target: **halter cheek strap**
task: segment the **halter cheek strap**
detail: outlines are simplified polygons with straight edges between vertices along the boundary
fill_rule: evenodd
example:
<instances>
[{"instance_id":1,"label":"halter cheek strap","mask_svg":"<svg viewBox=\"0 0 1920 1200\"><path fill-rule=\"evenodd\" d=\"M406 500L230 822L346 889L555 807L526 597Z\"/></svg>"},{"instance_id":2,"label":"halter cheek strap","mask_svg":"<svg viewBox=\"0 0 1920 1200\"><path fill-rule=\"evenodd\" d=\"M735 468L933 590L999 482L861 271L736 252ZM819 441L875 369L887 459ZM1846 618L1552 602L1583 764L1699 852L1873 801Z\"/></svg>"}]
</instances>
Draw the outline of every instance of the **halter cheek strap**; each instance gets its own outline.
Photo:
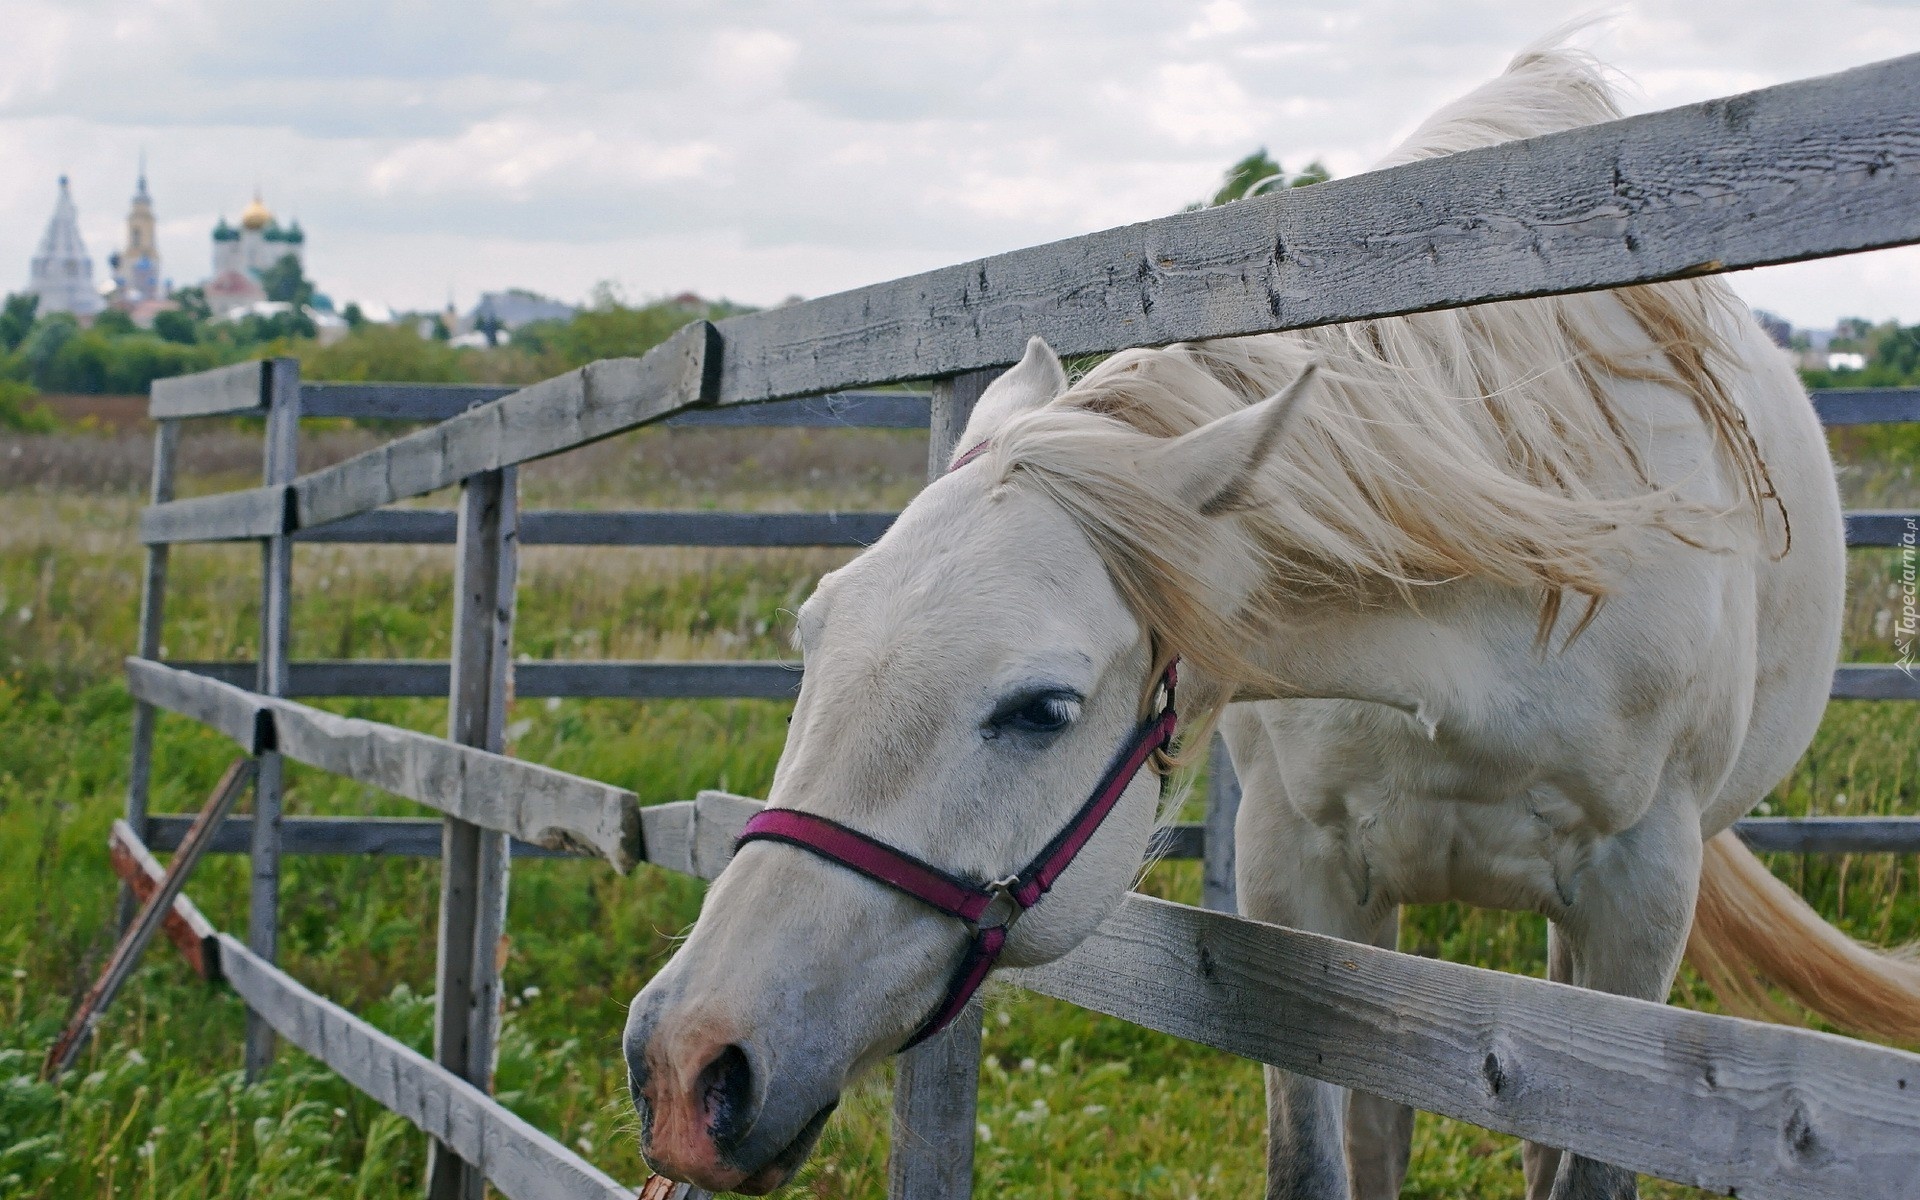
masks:
<instances>
[{"instance_id":1,"label":"halter cheek strap","mask_svg":"<svg viewBox=\"0 0 1920 1200\"><path fill-rule=\"evenodd\" d=\"M913 855L825 817L787 808L764 809L747 823L735 847L754 841L775 841L797 846L969 924L974 931L939 1006L902 1049L918 1044L951 1023L982 984L1004 948L1012 923L1039 902L1088 842L1150 757L1171 742L1179 723L1175 707L1176 663L1169 664L1162 679L1165 701L1158 714L1145 720L1125 743L1081 808L1022 870L1003 879L984 883L946 871Z\"/></svg>"}]
</instances>

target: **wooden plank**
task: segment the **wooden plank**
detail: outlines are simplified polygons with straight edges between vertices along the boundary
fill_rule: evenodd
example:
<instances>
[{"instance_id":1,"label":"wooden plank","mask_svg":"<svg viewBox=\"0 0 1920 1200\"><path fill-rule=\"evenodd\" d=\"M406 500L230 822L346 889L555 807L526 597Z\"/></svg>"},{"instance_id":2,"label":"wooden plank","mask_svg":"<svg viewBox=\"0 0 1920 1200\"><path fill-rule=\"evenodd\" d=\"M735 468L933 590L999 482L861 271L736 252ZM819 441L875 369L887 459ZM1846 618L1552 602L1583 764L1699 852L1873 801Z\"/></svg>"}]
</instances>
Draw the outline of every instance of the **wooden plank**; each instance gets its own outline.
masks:
<instances>
[{"instance_id":1,"label":"wooden plank","mask_svg":"<svg viewBox=\"0 0 1920 1200\"><path fill-rule=\"evenodd\" d=\"M520 540L522 545L697 546L754 547L817 546L861 547L876 541L899 515L889 512L740 513L695 511L600 511L534 510L521 515ZM452 511L423 509L379 509L295 534L298 541L369 544L454 544L457 519Z\"/></svg>"},{"instance_id":2,"label":"wooden plank","mask_svg":"<svg viewBox=\"0 0 1920 1200\"><path fill-rule=\"evenodd\" d=\"M782 660L701 662L544 660L516 663L516 694L524 698L591 697L654 699L741 698L792 700L800 685L802 664ZM429 660L320 660L290 663L290 694L298 696L432 696L446 693L447 664ZM1920 699L1920 679L1909 678L1897 665L1843 664L1836 668L1831 693L1834 699ZM178 662L169 666L221 680L244 680L253 668L247 662Z\"/></svg>"},{"instance_id":3,"label":"wooden plank","mask_svg":"<svg viewBox=\"0 0 1920 1200\"><path fill-rule=\"evenodd\" d=\"M765 806L761 800L717 790L701 790L694 801L694 819L689 846L690 873L707 880L716 878L730 860L741 829L750 818Z\"/></svg>"},{"instance_id":4,"label":"wooden plank","mask_svg":"<svg viewBox=\"0 0 1920 1200\"><path fill-rule=\"evenodd\" d=\"M179 949L197 975L211 983L219 980L217 931L182 890L164 915L161 930ZM115 820L108 843L110 867L142 905L147 902L164 881L165 869L124 820ZM203 852L218 852L219 833L227 827L226 821L215 827ZM184 835L192 821L192 817L179 817L179 833ZM167 849L176 848L184 839L178 836Z\"/></svg>"},{"instance_id":5,"label":"wooden plank","mask_svg":"<svg viewBox=\"0 0 1920 1200\"><path fill-rule=\"evenodd\" d=\"M154 420L259 413L267 407L267 361L250 361L183 376L154 380L150 387L149 415Z\"/></svg>"},{"instance_id":6,"label":"wooden plank","mask_svg":"<svg viewBox=\"0 0 1920 1200\"><path fill-rule=\"evenodd\" d=\"M636 862L640 837L637 804L632 792L548 768L388 725L335 715L290 701L262 697L208 677L133 658L127 660L129 688L137 698L213 726L250 749L273 748L298 761L357 780L548 849L578 849L595 854L625 872Z\"/></svg>"},{"instance_id":7,"label":"wooden plank","mask_svg":"<svg viewBox=\"0 0 1920 1200\"><path fill-rule=\"evenodd\" d=\"M515 692L521 698L584 697L651 699L728 698L792 699L800 684L799 662L548 661L517 662ZM290 663L290 695L319 697L390 696L439 696L448 693L449 668L447 662L427 660L321 660ZM242 661L221 662L180 662L167 665L227 682L244 683L252 677L253 664Z\"/></svg>"},{"instance_id":8,"label":"wooden plank","mask_svg":"<svg viewBox=\"0 0 1920 1200\"><path fill-rule=\"evenodd\" d=\"M770 427L915 429L929 426L929 394L922 392L875 392L853 391L762 404L680 412L662 422L671 427Z\"/></svg>"},{"instance_id":9,"label":"wooden plank","mask_svg":"<svg viewBox=\"0 0 1920 1200\"><path fill-rule=\"evenodd\" d=\"M356 817L283 817L281 825L282 855L366 855L427 858L440 858L442 851L443 820L428 818ZM243 813L229 816L212 838L207 853L245 853L249 844L252 817ZM183 814L155 814L148 817L150 848L162 851L176 848L191 819ZM587 856L583 850L553 849L514 840L510 846L514 858L570 858Z\"/></svg>"},{"instance_id":10,"label":"wooden plank","mask_svg":"<svg viewBox=\"0 0 1920 1200\"><path fill-rule=\"evenodd\" d=\"M876 542L899 515L891 512L838 512L748 513L680 511L579 512L547 511L526 513L523 523L523 544L568 545L764 547L807 546L862 547Z\"/></svg>"},{"instance_id":11,"label":"wooden plank","mask_svg":"<svg viewBox=\"0 0 1920 1200\"><path fill-rule=\"evenodd\" d=\"M640 809L642 828L642 856L647 863L680 873L698 876L693 857L694 833L697 816L697 804L691 800L650 806Z\"/></svg>"},{"instance_id":12,"label":"wooden plank","mask_svg":"<svg viewBox=\"0 0 1920 1200\"><path fill-rule=\"evenodd\" d=\"M1906 1195L1920 1167L1920 1057L1830 1035L1680 1010L1518 976L1421 958L1130 895L1090 939L1054 965L1003 973L1015 984L1178 1037L1634 1170L1719 1192L1784 1200Z\"/></svg>"},{"instance_id":13,"label":"wooden plank","mask_svg":"<svg viewBox=\"0 0 1920 1200\"><path fill-rule=\"evenodd\" d=\"M1898 666L1842 664L1836 668L1830 694L1831 699L1876 700L1920 700L1920 681Z\"/></svg>"},{"instance_id":14,"label":"wooden plank","mask_svg":"<svg viewBox=\"0 0 1920 1200\"><path fill-rule=\"evenodd\" d=\"M221 959L229 985L286 1039L339 1073L346 1081L476 1164L501 1193L516 1200L550 1200L555 1197L631 1200L634 1189L621 1185L466 1081L307 988L257 956L232 937L221 934Z\"/></svg>"},{"instance_id":15,"label":"wooden plank","mask_svg":"<svg viewBox=\"0 0 1920 1200\"><path fill-rule=\"evenodd\" d=\"M982 259L718 323L726 348L718 401L726 404L940 375L1018 360L1028 336L1039 334L1066 355L1326 324L1491 301L1596 289L1920 242L1920 60L1912 56L1736 96L1432 159Z\"/></svg>"},{"instance_id":16,"label":"wooden plank","mask_svg":"<svg viewBox=\"0 0 1920 1200\"><path fill-rule=\"evenodd\" d=\"M579 662L539 661L516 663L516 693L527 698L551 696L581 697L684 698L749 698L791 700L797 693L802 678L799 662Z\"/></svg>"},{"instance_id":17,"label":"wooden plank","mask_svg":"<svg viewBox=\"0 0 1920 1200\"><path fill-rule=\"evenodd\" d=\"M1823 424L1829 426L1892 423L1920 421L1920 386L1852 389L1820 389L1810 393L1816 413Z\"/></svg>"},{"instance_id":18,"label":"wooden plank","mask_svg":"<svg viewBox=\"0 0 1920 1200\"><path fill-rule=\"evenodd\" d=\"M307 528L444 488L478 472L514 465L583 445L663 418L678 410L712 402L720 349L712 325L697 320L639 358L600 361L530 387L302 478L295 487L296 527Z\"/></svg>"},{"instance_id":19,"label":"wooden plank","mask_svg":"<svg viewBox=\"0 0 1920 1200\"><path fill-rule=\"evenodd\" d=\"M344 418L420 422L439 422L455 417L477 406L513 393L518 388L491 384L416 383L301 382L301 403L304 416L315 418Z\"/></svg>"},{"instance_id":20,"label":"wooden plank","mask_svg":"<svg viewBox=\"0 0 1920 1200\"><path fill-rule=\"evenodd\" d=\"M254 777L255 761L243 756L230 765L199 814L181 847L158 882L144 900L132 923L119 939L95 983L81 999L66 1026L51 1048L41 1070L41 1079L50 1080L65 1072L81 1051L110 1004L133 971L152 936L159 930L204 851L207 839Z\"/></svg>"},{"instance_id":21,"label":"wooden plank","mask_svg":"<svg viewBox=\"0 0 1920 1200\"><path fill-rule=\"evenodd\" d=\"M1818 817L1814 818L1749 818L1735 824L1736 832L1756 850L1809 853L1920 853L1920 817L1851 818ZM377 855L432 858L440 856L442 821L420 818L288 817L281 822L284 855ZM696 874L689 855L693 811L691 801L641 808L645 862L687 874ZM1201 859L1204 853L1206 827L1200 823L1180 823L1157 828L1146 857L1149 861ZM192 818L182 814L153 814L148 817L148 847L159 852L175 849ZM246 850L251 817L238 814L229 817L214 836L207 853L237 853ZM548 848L514 840L511 849L515 858L582 857L584 851Z\"/></svg>"},{"instance_id":22,"label":"wooden plank","mask_svg":"<svg viewBox=\"0 0 1920 1200\"><path fill-rule=\"evenodd\" d=\"M158 503L145 508L140 515L140 541L149 545L173 543L247 540L277 536L290 528L290 497L286 487L270 486Z\"/></svg>"},{"instance_id":23,"label":"wooden plank","mask_svg":"<svg viewBox=\"0 0 1920 1200\"><path fill-rule=\"evenodd\" d=\"M1846 544L1850 547L1888 547L1913 546L1920 537L1920 510L1858 510L1844 513Z\"/></svg>"},{"instance_id":24,"label":"wooden plank","mask_svg":"<svg viewBox=\"0 0 1920 1200\"><path fill-rule=\"evenodd\" d=\"M436 964L434 1061L485 1091L490 1091L501 1016L501 945L506 917L510 856L507 835L451 816L444 824ZM517 562L517 469L511 467L472 475L463 485L459 520L449 704L449 741L498 754L503 750L510 685ZM461 1161L451 1147L430 1142L427 1192L430 1200L484 1200L485 1179L475 1165Z\"/></svg>"},{"instance_id":25,"label":"wooden plank","mask_svg":"<svg viewBox=\"0 0 1920 1200\"><path fill-rule=\"evenodd\" d=\"M1207 808L1204 816L1202 906L1215 912L1237 912L1235 865L1235 824L1242 796L1240 783L1223 739L1216 733L1210 745L1207 788Z\"/></svg>"},{"instance_id":26,"label":"wooden plank","mask_svg":"<svg viewBox=\"0 0 1920 1200\"><path fill-rule=\"evenodd\" d=\"M247 753L256 755L274 744L274 726L269 703L250 691L210 677L136 657L124 660L129 691L138 701L191 718L213 728L236 741Z\"/></svg>"},{"instance_id":27,"label":"wooden plank","mask_svg":"<svg viewBox=\"0 0 1920 1200\"><path fill-rule=\"evenodd\" d=\"M677 427L925 428L928 397L924 392L874 392L852 391L743 408L680 412L662 423ZM513 387L469 384L359 383L302 382L303 411L307 417L348 418L422 422L441 422L519 390Z\"/></svg>"},{"instance_id":28,"label":"wooden plank","mask_svg":"<svg viewBox=\"0 0 1920 1200\"><path fill-rule=\"evenodd\" d=\"M162 543L147 546L135 654L143 659L159 659L162 642L170 547ZM133 830L145 831L150 795L153 738L156 710L152 704L136 701L133 721L125 818ZM177 420L161 420L156 424L150 478L150 505L161 505L173 499L180 428ZM117 908L117 927L124 931L135 915L136 901L132 886L122 889Z\"/></svg>"},{"instance_id":29,"label":"wooden plank","mask_svg":"<svg viewBox=\"0 0 1920 1200\"><path fill-rule=\"evenodd\" d=\"M916 1200L922 1197L967 1197L971 1195L981 1039L983 1032L983 1002L976 996L944 1030L896 1059L889 1162L889 1197Z\"/></svg>"},{"instance_id":30,"label":"wooden plank","mask_svg":"<svg viewBox=\"0 0 1920 1200\"><path fill-rule=\"evenodd\" d=\"M549 768L388 725L328 713L289 701L274 701L273 716L280 751L295 760L363 782L476 824L549 849L581 849L603 858L624 873L636 863L640 840L637 802L632 792Z\"/></svg>"},{"instance_id":31,"label":"wooden plank","mask_svg":"<svg viewBox=\"0 0 1920 1200\"><path fill-rule=\"evenodd\" d=\"M457 513L451 510L438 509L385 508L360 513L312 528L299 530L294 536L299 542L367 544L454 544L457 536Z\"/></svg>"},{"instance_id":32,"label":"wooden plank","mask_svg":"<svg viewBox=\"0 0 1920 1200\"><path fill-rule=\"evenodd\" d=\"M1758 851L1814 853L1920 853L1920 817L1806 817L1802 818L1746 818L1735 823L1735 832L1752 848Z\"/></svg>"},{"instance_id":33,"label":"wooden plank","mask_svg":"<svg viewBox=\"0 0 1920 1200\"><path fill-rule=\"evenodd\" d=\"M280 878L280 824L283 801L283 763L276 749L264 746L257 756L249 860L248 942L251 949L267 961L276 961ZM292 543L283 530L261 542L261 587L259 653L254 690L262 696L277 697L287 695L292 595ZM267 410L263 444L263 485L284 489L298 474L297 455L300 413L299 362L280 356L264 363ZM245 1037L245 1067L248 1080L258 1080L270 1066L274 1053L272 1029L250 1013Z\"/></svg>"}]
</instances>

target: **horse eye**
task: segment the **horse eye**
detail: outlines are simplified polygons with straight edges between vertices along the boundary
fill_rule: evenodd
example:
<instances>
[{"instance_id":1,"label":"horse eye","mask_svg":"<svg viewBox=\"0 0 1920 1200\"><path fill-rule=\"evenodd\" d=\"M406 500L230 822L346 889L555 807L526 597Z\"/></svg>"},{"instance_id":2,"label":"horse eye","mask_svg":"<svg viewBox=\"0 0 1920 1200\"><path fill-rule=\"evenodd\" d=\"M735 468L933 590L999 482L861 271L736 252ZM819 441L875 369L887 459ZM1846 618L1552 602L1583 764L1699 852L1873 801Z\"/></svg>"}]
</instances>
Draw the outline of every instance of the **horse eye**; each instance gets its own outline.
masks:
<instances>
[{"instance_id":1,"label":"horse eye","mask_svg":"<svg viewBox=\"0 0 1920 1200\"><path fill-rule=\"evenodd\" d=\"M1062 730L1078 716L1081 697L1069 691L1054 690L1019 694L1004 701L989 719L987 732L990 737L1009 730L1026 733L1053 733Z\"/></svg>"}]
</instances>

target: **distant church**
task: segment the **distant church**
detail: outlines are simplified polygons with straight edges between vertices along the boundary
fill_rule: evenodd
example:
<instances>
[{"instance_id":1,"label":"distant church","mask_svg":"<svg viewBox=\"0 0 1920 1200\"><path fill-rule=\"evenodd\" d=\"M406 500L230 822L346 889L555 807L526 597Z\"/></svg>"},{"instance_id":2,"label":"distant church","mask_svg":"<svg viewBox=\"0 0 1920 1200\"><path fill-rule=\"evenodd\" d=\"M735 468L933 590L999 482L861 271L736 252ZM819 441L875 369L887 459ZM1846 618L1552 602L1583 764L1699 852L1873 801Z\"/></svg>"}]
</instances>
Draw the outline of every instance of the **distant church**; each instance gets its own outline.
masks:
<instances>
[{"instance_id":1,"label":"distant church","mask_svg":"<svg viewBox=\"0 0 1920 1200\"><path fill-rule=\"evenodd\" d=\"M30 262L30 275L27 292L39 297L38 313L64 312L88 320L103 309L104 302L94 283L92 262L82 241L67 176L59 177L55 210L37 251Z\"/></svg>"},{"instance_id":2,"label":"distant church","mask_svg":"<svg viewBox=\"0 0 1920 1200\"><path fill-rule=\"evenodd\" d=\"M125 247L108 256L111 280L104 290L95 284L93 264L82 239L68 178L60 176L55 210L31 263L27 292L39 296L39 313L67 312L87 322L109 306L126 312L142 327L150 326L156 313L174 306L171 283L163 276L154 207L142 162L128 216ZM257 194L234 226L222 216L211 233L212 274L202 287L209 309L217 318L268 300L262 277L288 255L305 266L305 235L297 221L282 226Z\"/></svg>"},{"instance_id":3,"label":"distant church","mask_svg":"<svg viewBox=\"0 0 1920 1200\"><path fill-rule=\"evenodd\" d=\"M113 307L129 313L138 325L150 325L155 313L168 307L169 282L160 274L161 259L156 236L156 220L146 178L143 159L127 221L127 245L108 258L114 284L107 300Z\"/></svg>"},{"instance_id":4,"label":"distant church","mask_svg":"<svg viewBox=\"0 0 1920 1200\"><path fill-rule=\"evenodd\" d=\"M257 193L254 199L243 211L237 228L221 218L212 233L212 276L203 287L207 303L215 316L268 299L260 277L288 255L304 265L305 236L297 221L282 227Z\"/></svg>"}]
</instances>

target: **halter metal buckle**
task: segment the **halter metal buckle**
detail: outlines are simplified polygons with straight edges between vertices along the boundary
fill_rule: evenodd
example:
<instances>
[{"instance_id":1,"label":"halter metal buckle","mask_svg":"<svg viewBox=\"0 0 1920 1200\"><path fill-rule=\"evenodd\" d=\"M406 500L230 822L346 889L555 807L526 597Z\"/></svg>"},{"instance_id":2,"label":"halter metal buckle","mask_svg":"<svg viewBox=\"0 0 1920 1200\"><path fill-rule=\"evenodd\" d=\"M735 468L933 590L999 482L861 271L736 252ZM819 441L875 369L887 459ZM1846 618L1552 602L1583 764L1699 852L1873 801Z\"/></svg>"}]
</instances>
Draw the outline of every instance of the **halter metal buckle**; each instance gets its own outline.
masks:
<instances>
[{"instance_id":1,"label":"halter metal buckle","mask_svg":"<svg viewBox=\"0 0 1920 1200\"><path fill-rule=\"evenodd\" d=\"M1020 882L1019 877L1015 875L986 884L986 890L992 894L992 898L976 923L977 928L983 929L996 928L1010 929L1025 910L1013 892Z\"/></svg>"}]
</instances>

